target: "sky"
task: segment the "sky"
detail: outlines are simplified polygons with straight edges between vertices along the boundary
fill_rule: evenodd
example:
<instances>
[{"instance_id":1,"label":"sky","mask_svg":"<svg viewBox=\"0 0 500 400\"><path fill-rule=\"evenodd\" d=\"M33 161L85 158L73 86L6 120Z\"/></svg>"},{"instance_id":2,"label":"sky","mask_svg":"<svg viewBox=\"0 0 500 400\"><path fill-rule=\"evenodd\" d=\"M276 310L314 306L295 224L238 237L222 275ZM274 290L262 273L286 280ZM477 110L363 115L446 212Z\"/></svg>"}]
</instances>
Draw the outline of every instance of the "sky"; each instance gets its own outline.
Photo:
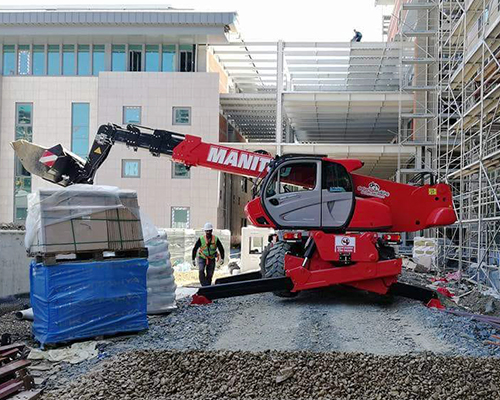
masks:
<instances>
[{"instance_id":1,"label":"sky","mask_svg":"<svg viewBox=\"0 0 500 400\"><path fill-rule=\"evenodd\" d=\"M238 11L239 28L244 39L248 41L262 40L272 41L281 39L287 41L348 41L353 37L353 28L363 33L363 41L382 41L382 15L385 7L379 6L375 7L375 0L332 0L328 1L320 0L295 1L249 0L168 0L164 2L159 1L123 0L107 0L102 2L94 2L86 4L119 5L136 4L153 5L169 5L176 8L189 8L203 10L226 11ZM18 0L14 2L7 0L0 0L0 5L35 6L81 5L83 1L61 0Z\"/></svg>"}]
</instances>

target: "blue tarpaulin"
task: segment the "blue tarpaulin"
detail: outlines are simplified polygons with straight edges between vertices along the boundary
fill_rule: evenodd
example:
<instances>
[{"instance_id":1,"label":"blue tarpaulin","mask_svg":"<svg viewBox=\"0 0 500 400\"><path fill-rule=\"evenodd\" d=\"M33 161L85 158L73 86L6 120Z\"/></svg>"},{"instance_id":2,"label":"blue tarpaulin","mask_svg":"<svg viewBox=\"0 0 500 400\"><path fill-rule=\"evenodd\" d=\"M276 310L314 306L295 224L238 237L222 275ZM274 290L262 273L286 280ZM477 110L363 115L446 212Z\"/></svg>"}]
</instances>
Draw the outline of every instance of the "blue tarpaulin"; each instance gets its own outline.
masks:
<instances>
[{"instance_id":1,"label":"blue tarpaulin","mask_svg":"<svg viewBox=\"0 0 500 400\"><path fill-rule=\"evenodd\" d=\"M32 261L30 268L31 302L34 314L33 332L36 340L43 344L47 344L118 333L143 330L148 328L147 315L147 297L146 274L148 266L148 260L138 258L104 261L59 263L55 265L48 266Z\"/></svg>"}]
</instances>

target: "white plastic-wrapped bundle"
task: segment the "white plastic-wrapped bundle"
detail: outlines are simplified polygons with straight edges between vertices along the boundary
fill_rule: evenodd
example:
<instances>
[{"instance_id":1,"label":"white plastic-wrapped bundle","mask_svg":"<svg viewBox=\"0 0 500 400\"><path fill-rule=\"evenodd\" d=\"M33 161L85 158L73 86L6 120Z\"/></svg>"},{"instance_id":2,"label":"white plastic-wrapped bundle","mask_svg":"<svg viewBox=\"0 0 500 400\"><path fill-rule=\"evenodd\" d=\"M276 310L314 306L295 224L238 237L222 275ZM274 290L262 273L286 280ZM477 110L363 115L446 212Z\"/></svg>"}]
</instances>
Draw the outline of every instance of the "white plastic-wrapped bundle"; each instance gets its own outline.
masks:
<instances>
[{"instance_id":1,"label":"white plastic-wrapped bundle","mask_svg":"<svg viewBox=\"0 0 500 400\"><path fill-rule=\"evenodd\" d=\"M166 232L159 229L159 236L153 238L146 242L149 254L148 258L149 266L147 273L147 291L148 295L147 302L147 314L159 314L171 311L176 308L175 297L176 286L174 278Z\"/></svg>"}]
</instances>

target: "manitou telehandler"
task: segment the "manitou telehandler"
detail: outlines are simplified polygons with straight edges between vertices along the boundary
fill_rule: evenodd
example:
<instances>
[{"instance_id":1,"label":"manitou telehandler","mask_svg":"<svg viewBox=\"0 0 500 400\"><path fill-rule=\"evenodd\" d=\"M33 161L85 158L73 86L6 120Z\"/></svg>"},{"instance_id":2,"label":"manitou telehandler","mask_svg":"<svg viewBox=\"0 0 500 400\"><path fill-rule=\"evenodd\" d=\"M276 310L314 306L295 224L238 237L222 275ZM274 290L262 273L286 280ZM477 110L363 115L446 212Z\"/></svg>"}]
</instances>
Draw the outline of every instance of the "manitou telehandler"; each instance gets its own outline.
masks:
<instances>
[{"instance_id":1,"label":"manitou telehandler","mask_svg":"<svg viewBox=\"0 0 500 400\"><path fill-rule=\"evenodd\" d=\"M11 143L26 170L61 186L76 184L93 184L95 173L106 159L114 143L122 143L134 149L147 149L154 156L165 156L188 167L200 166L232 174L253 178L256 186L254 199L246 205L245 210L249 222L258 227L271 227L279 232L279 240L264 253L262 273L253 273L221 279L213 286L200 289L198 300L205 298L210 299L270 291L282 296L292 296L304 290L342 284L380 294L399 292L411 297L422 298L413 287L396 283L402 267L402 259L396 257L393 249L379 232L394 233L419 231L428 228L452 224L456 221L450 186L442 183L415 186L353 173L364 165L362 161L354 159L331 159L324 156L292 154L274 157L262 152L251 152L216 144L205 143L198 137L131 125L124 128L111 124L100 126L86 161L57 145L48 149L21 140Z\"/></svg>"}]
</instances>

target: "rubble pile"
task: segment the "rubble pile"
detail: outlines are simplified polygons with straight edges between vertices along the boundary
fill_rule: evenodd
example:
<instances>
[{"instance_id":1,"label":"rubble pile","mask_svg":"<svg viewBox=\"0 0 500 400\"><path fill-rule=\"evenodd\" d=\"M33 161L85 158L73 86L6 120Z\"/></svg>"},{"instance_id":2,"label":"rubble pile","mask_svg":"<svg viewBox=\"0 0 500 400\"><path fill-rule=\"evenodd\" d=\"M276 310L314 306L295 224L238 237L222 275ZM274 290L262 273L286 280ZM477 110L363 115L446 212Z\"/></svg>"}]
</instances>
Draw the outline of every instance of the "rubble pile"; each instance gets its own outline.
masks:
<instances>
[{"instance_id":1,"label":"rubble pile","mask_svg":"<svg viewBox=\"0 0 500 400\"><path fill-rule=\"evenodd\" d=\"M45 393L44 400L89 399L198 399L372 399L459 399L470 398L481 399L500 398L500 358L486 358L449 357L430 355L380 356L354 353L276 352L192 351L185 352L144 350L123 354L67 386Z\"/></svg>"}]
</instances>

